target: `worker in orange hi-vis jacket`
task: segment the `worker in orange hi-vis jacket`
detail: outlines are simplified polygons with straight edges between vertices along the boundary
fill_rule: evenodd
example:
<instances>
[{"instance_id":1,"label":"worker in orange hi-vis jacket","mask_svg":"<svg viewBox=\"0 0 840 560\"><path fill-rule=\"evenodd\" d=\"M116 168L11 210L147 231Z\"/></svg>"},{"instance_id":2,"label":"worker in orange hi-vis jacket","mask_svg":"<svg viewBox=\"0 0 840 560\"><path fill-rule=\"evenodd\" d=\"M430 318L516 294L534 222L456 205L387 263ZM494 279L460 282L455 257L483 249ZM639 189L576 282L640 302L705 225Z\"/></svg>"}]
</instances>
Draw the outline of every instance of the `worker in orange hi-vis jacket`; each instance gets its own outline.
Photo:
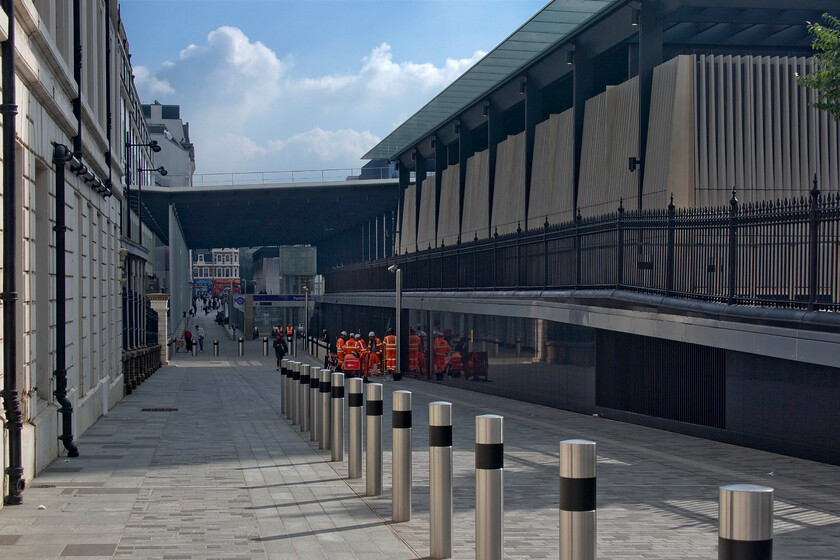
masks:
<instances>
[{"instance_id":1,"label":"worker in orange hi-vis jacket","mask_svg":"<svg viewBox=\"0 0 840 560\"><path fill-rule=\"evenodd\" d=\"M376 337L375 332L371 331L368 335L367 348L367 353L368 357L367 364L367 374L381 375L382 349L382 341Z\"/></svg>"},{"instance_id":2,"label":"worker in orange hi-vis jacket","mask_svg":"<svg viewBox=\"0 0 840 560\"><path fill-rule=\"evenodd\" d=\"M443 336L442 332L435 332L433 346L435 371L437 375L441 375L445 372L447 358L450 351L450 347Z\"/></svg>"},{"instance_id":3,"label":"worker in orange hi-vis jacket","mask_svg":"<svg viewBox=\"0 0 840 560\"><path fill-rule=\"evenodd\" d=\"M394 373L397 369L396 357L397 339L392 328L389 328L383 341L385 353L385 370L389 373Z\"/></svg>"},{"instance_id":4,"label":"worker in orange hi-vis jacket","mask_svg":"<svg viewBox=\"0 0 840 560\"><path fill-rule=\"evenodd\" d=\"M419 365L421 340L413 328L410 331L408 339L408 364L409 372L419 374L420 372Z\"/></svg>"},{"instance_id":5,"label":"worker in orange hi-vis jacket","mask_svg":"<svg viewBox=\"0 0 840 560\"><path fill-rule=\"evenodd\" d=\"M347 332L342 330L339 336L336 341L336 353L338 364L339 371L343 371L343 365L345 354L345 341L347 337Z\"/></svg>"}]
</instances>

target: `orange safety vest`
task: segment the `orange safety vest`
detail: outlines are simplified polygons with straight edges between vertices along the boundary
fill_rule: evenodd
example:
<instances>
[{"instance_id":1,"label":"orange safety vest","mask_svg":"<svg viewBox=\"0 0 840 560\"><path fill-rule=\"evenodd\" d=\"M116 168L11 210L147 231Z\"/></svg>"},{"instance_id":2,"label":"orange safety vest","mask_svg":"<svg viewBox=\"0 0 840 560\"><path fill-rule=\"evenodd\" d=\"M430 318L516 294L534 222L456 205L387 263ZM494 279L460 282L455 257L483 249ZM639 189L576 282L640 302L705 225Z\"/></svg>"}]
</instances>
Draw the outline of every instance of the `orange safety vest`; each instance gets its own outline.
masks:
<instances>
[{"instance_id":1,"label":"orange safety vest","mask_svg":"<svg viewBox=\"0 0 840 560\"><path fill-rule=\"evenodd\" d=\"M290 325L289 324L286 328L286 332L287 336L292 336L294 333L293 327Z\"/></svg>"},{"instance_id":2,"label":"orange safety vest","mask_svg":"<svg viewBox=\"0 0 840 560\"><path fill-rule=\"evenodd\" d=\"M343 338L339 336L336 342L336 349L337 357L339 364L342 364L344 359L345 353L344 346L345 348L345 342Z\"/></svg>"},{"instance_id":3,"label":"orange safety vest","mask_svg":"<svg viewBox=\"0 0 840 560\"><path fill-rule=\"evenodd\" d=\"M433 344L434 358L435 365L438 371L442 373L445 368L447 356L450 350L450 346L443 337L436 337Z\"/></svg>"},{"instance_id":4,"label":"orange safety vest","mask_svg":"<svg viewBox=\"0 0 840 560\"><path fill-rule=\"evenodd\" d=\"M350 338L345 342L344 346L344 350L345 356L358 351L357 342L354 338Z\"/></svg>"},{"instance_id":5,"label":"orange safety vest","mask_svg":"<svg viewBox=\"0 0 840 560\"><path fill-rule=\"evenodd\" d=\"M395 335L391 334L386 336L384 340L386 363L386 369L389 371L396 371L396 354L397 340Z\"/></svg>"},{"instance_id":6,"label":"orange safety vest","mask_svg":"<svg viewBox=\"0 0 840 560\"><path fill-rule=\"evenodd\" d=\"M408 339L409 355L409 369L415 370L418 368L419 354L420 347L421 341L420 337L415 334L413 335L409 335Z\"/></svg>"}]
</instances>

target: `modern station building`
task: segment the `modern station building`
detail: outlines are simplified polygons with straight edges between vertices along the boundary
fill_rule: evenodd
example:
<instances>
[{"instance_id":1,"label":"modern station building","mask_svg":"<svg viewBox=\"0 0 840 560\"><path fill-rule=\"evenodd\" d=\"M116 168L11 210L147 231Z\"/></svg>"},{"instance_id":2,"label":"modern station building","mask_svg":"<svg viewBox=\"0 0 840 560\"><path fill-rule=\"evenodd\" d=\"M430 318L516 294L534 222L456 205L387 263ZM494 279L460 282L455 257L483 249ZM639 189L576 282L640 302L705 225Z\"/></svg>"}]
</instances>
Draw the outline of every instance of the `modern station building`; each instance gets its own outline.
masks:
<instances>
[{"instance_id":1,"label":"modern station building","mask_svg":"<svg viewBox=\"0 0 840 560\"><path fill-rule=\"evenodd\" d=\"M465 338L470 354L486 361L488 382L444 377L443 382L542 404L840 464L839 424L840 260L837 253L840 177L840 127L828 114L811 107L819 93L798 86L797 77L812 72L812 47L807 25L838 6L828 0L723 2L716 0L554 0L547 5L474 66L364 156L396 163L399 172L398 220L391 257L373 258L365 227L345 231L319 245L319 261L343 264L325 272L325 294L318 304L317 318L331 333L358 327L379 332L395 323L395 268L402 276L403 349L410 328L425 338L426 364L432 365L431 335L440 331L451 343ZM356 264L348 264L347 247L356 247Z\"/></svg>"}]
</instances>

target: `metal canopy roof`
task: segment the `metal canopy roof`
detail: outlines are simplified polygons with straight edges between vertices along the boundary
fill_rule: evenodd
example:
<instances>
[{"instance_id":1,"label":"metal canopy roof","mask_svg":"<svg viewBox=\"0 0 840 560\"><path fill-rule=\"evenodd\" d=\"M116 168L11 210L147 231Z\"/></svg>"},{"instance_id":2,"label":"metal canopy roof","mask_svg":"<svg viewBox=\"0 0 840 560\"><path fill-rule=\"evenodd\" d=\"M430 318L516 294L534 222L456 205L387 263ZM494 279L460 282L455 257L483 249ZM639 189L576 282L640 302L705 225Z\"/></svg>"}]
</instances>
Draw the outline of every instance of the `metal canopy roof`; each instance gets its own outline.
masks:
<instances>
[{"instance_id":1,"label":"metal canopy roof","mask_svg":"<svg viewBox=\"0 0 840 560\"><path fill-rule=\"evenodd\" d=\"M363 159L390 159L428 133L430 129L440 125L474 102L553 46L567 37L583 23L621 0L553 0L453 83L363 156Z\"/></svg>"},{"instance_id":2,"label":"metal canopy roof","mask_svg":"<svg viewBox=\"0 0 840 560\"><path fill-rule=\"evenodd\" d=\"M314 183L272 184L202 187L143 187L141 195L144 226L148 227L168 245L168 207L173 205L188 248L201 249L216 247L238 247L274 244L285 245L308 244L316 245L323 240L345 230L360 226L367 220L395 209L398 202L398 179ZM131 190L132 205L136 206L137 190Z\"/></svg>"},{"instance_id":3,"label":"metal canopy roof","mask_svg":"<svg viewBox=\"0 0 840 560\"><path fill-rule=\"evenodd\" d=\"M622 41L635 41L636 28L630 27L624 22L618 27L615 15L620 11L640 7L640 3L629 0L553 0L459 78L364 155L362 159L382 159L393 160L414 146L424 150L420 143L452 119L469 116L469 110L477 105L481 99L491 96L498 102L495 92L521 74L534 71L539 62L566 43L583 38L585 50L592 54L601 52ZM836 0L676 0L650 0L647 6L664 22L664 42L686 46L744 46L772 49L784 47L811 48L804 22L819 20L820 14L837 5Z\"/></svg>"}]
</instances>

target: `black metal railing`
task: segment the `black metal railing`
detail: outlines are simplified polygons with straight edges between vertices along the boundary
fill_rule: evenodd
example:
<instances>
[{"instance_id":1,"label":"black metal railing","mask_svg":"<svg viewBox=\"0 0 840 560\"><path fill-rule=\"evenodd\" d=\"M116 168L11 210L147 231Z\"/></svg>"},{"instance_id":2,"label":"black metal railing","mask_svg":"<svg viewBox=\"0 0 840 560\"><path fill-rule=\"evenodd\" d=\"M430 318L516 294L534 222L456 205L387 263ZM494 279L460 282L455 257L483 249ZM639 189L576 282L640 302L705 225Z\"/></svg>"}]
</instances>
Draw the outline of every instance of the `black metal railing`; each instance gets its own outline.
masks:
<instances>
[{"instance_id":1,"label":"black metal railing","mask_svg":"<svg viewBox=\"0 0 840 560\"><path fill-rule=\"evenodd\" d=\"M840 311L840 194L821 195L816 182L809 198L740 205L734 193L728 207L676 209L672 202L666 209L640 212L624 210L621 205L616 213L584 219L579 215L571 222L500 236L479 240L335 268L324 274L327 293L394 290L396 281L387 268L396 263L403 271L403 290L420 291L587 289L621 289L730 304Z\"/></svg>"}]
</instances>

